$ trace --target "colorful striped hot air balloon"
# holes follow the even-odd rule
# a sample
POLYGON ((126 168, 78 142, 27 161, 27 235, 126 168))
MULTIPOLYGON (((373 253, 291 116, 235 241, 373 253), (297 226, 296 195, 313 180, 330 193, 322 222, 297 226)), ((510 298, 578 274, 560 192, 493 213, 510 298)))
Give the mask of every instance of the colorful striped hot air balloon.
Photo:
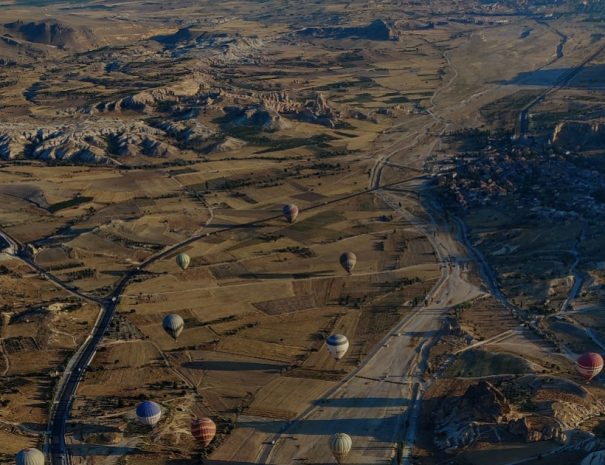
POLYGON ((298 207, 294 204, 288 204, 283 206, 282 212, 286 219, 289 223, 293 223, 296 219, 299 213, 299 211, 298 207))
POLYGON ((340 360, 344 356, 348 350, 349 346, 349 342, 347 338, 343 335, 335 334, 328 337, 326 341, 326 344, 329 352, 335 360, 340 360))
POLYGON ((45 459, 44 455, 40 450, 33 448, 26 448, 18 452, 16 456, 16 465, 45 465, 45 459))
POLYGON ((349 435, 342 433, 336 433, 331 437, 330 442, 330 448, 333 455, 336 460, 339 464, 343 463, 344 459, 348 454, 351 450, 352 446, 352 441, 349 435))
POLYGON ((207 447, 211 443, 214 438, 216 434, 216 425, 210 418, 192 419, 191 428, 191 432, 193 436, 203 447, 207 447))
POLYGON ((602 356, 600 354, 591 352, 582 355, 577 359, 576 364, 577 369, 580 374, 588 381, 592 380, 595 377, 602 371, 604 363, 602 356))
POLYGON ((190 258, 187 254, 183 253, 181 253, 176 256, 176 262, 179 267, 183 270, 186 270, 189 266, 190 262, 190 258))
POLYGON ((137 417, 141 423, 145 425, 152 426, 156 425, 159 421, 162 413, 160 405, 154 402, 150 401, 145 401, 136 406, 136 413, 137 417))
POLYGON ((182 317, 178 315, 174 314, 170 314, 165 316, 162 323, 163 329, 172 337, 176 340, 184 328, 184 321, 182 317))
POLYGON ((351 252, 346 252, 340 255, 340 263, 343 268, 350 274, 351 274, 356 264, 357 260, 357 258, 355 254, 351 252))

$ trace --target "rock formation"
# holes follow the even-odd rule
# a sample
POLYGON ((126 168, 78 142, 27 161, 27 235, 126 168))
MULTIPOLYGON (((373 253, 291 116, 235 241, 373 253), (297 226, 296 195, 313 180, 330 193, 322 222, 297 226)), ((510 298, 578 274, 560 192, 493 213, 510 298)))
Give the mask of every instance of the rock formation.
POLYGON ((4 24, 4 28, 14 37, 29 42, 50 45, 60 48, 68 48, 76 50, 88 50, 94 48, 98 45, 95 37, 93 33, 90 29, 83 27, 75 27, 53 20, 43 20, 45 21, 31 22, 16 21, 10 23, 4 24))
POLYGON ((399 38, 392 25, 380 19, 376 19, 368 25, 364 26, 334 27, 313 27, 305 28, 298 32, 299 36, 307 37, 339 39, 350 38, 355 38, 379 41, 398 40, 399 38))
POLYGON ((605 143, 605 124, 598 122, 585 122, 565 121, 556 125, 552 137, 552 143, 565 148, 575 149, 581 146, 582 150, 601 148, 605 143))

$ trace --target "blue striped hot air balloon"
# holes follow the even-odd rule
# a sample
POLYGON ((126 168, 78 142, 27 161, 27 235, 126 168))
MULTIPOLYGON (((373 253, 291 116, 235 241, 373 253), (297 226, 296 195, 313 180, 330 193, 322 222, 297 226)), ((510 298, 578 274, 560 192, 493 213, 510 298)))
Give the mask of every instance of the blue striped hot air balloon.
POLYGON ((152 401, 144 401, 137 406, 136 410, 136 414, 139 421, 144 425, 153 426, 158 423, 161 417, 161 409, 160 405, 152 401))
POLYGON ((16 465, 44 465, 45 462, 45 458, 43 453, 37 449, 33 448, 27 448, 22 450, 17 454, 15 459, 16 465))
POLYGON ((327 338, 326 343, 329 352, 335 360, 340 360, 344 356, 348 350, 349 346, 349 342, 347 338, 343 335, 337 334, 333 334, 327 338))

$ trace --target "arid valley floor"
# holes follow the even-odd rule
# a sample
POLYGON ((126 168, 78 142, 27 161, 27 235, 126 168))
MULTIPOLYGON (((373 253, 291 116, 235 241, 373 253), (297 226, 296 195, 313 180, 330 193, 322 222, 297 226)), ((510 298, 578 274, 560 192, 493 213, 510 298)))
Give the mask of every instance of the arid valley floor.
POLYGON ((328 438, 337 431, 349 434, 354 442, 346 464, 593 465, 605 463, 605 377, 586 383, 575 370, 575 359, 584 352, 605 353, 605 101, 605 9, 599 1, 448 1, 140 0, 45 1, 0 0, 0 464, 13 464, 20 448, 37 447, 52 465, 333 464, 328 438), (211 417, 218 433, 208 448, 200 447, 189 432, 192 417, 211 417), (153 429, 137 423, 134 407, 146 398, 162 405, 162 419, 153 429), (332 333, 346 334, 352 345, 343 360, 333 361, 324 345, 332 333), (186 328, 176 341, 163 331, 162 320, 168 313, 182 316, 186 328), (357 254, 357 266, 349 276, 338 263, 345 250, 357 254), (282 205, 296 203, 301 213, 292 225, 283 219, 282 205), (179 252, 191 256, 190 266, 182 271, 174 261, 179 252))

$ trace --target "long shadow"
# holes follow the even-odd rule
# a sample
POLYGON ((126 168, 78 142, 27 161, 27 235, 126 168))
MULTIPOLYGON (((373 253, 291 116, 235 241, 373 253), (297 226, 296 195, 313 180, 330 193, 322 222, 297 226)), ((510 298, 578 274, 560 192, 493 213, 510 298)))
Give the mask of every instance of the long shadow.
POLYGON ((305 279, 313 277, 326 277, 334 275, 334 270, 321 270, 313 272, 291 273, 244 273, 237 276, 241 279, 305 279))
POLYGON ((103 274, 116 277, 120 277, 126 274, 127 270, 105 270, 100 273, 103 274))
POLYGON ((253 229, 257 228, 261 225, 259 224, 248 224, 228 223, 211 223, 207 226, 204 227, 207 229, 223 229, 228 228, 249 229, 253 229))
MULTIPOLYGON (((574 69, 572 68, 557 68, 555 69, 547 69, 525 72, 520 73, 512 79, 503 81, 498 81, 495 83, 506 85, 530 85, 550 87, 558 83, 561 78, 574 69)), ((605 64, 590 66, 585 67, 567 83, 567 87, 580 88, 600 88, 605 86, 605 64)))
POLYGON ((141 449, 135 448, 110 446, 91 444, 75 444, 70 446, 70 451, 73 456, 79 456, 83 457, 90 456, 118 456, 139 453, 141 449))
MULTIPOLYGON (((251 462, 235 461, 216 460, 210 459, 206 459, 203 464, 210 465, 257 465, 251 462)), ((173 460, 165 463, 168 465, 190 465, 192 461, 185 461, 176 459, 178 460, 173 460)))
POLYGON ((74 422, 69 422, 66 428, 70 431, 76 431, 80 430, 84 431, 91 430, 97 433, 112 433, 119 432, 118 428, 113 426, 103 425, 90 423, 74 422))
POLYGON ((315 405, 327 408, 355 408, 353 407, 364 408, 387 407, 405 406, 409 405, 409 400, 404 398, 372 397, 366 398, 343 398, 339 399, 317 400, 313 402, 315 405))
MULTIPOLYGON (((26 428, 33 430, 42 432, 46 431, 47 425, 40 423, 26 422, 22 422, 21 425, 26 428)), ((45 406, 48 404, 43 404, 41 405, 45 406)))
POLYGON ((414 331, 410 331, 402 333, 403 335, 411 337, 417 337, 434 336, 436 335, 440 332, 436 330, 431 330, 429 331, 418 331, 420 332, 414 331))
POLYGON ((345 419, 323 419, 317 420, 309 419, 298 422, 289 426, 287 421, 275 421, 271 422, 255 421, 244 421, 238 422, 237 426, 240 427, 250 428, 267 433, 274 434, 281 433, 295 435, 330 435, 337 432, 343 432, 353 436, 366 436, 371 437, 378 442, 395 442, 400 435, 403 424, 403 420, 401 415, 393 415, 385 417, 369 417, 345 419))
POLYGON ((212 361, 202 361, 186 362, 181 365, 184 368, 200 370, 221 371, 252 371, 277 372, 288 365, 285 365, 265 363, 245 362, 221 361, 212 361))

